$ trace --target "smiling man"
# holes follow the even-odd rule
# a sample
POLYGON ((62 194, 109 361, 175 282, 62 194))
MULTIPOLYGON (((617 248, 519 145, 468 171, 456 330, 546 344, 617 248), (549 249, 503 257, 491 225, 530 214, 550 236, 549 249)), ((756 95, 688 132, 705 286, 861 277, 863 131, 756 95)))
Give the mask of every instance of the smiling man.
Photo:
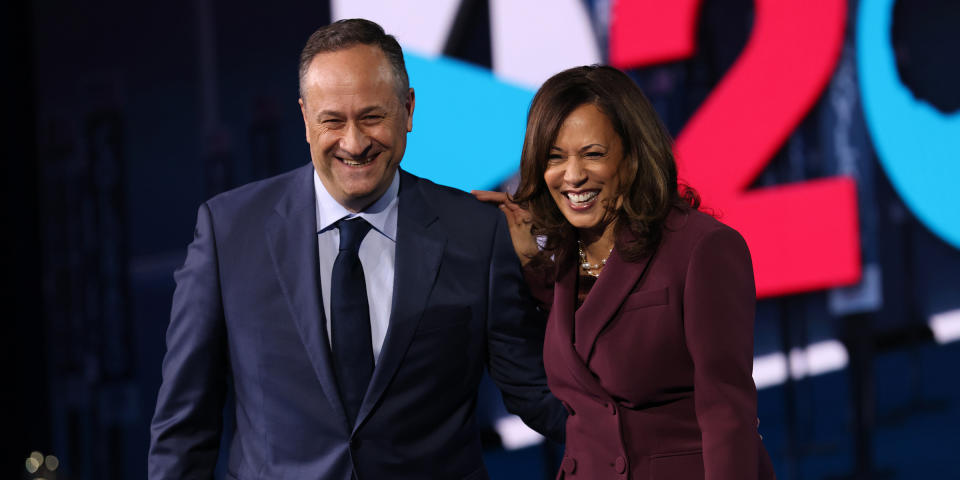
POLYGON ((404 153, 407 134, 413 127, 414 92, 407 85, 406 73, 395 74, 391 61, 403 69, 402 56, 391 60, 380 47, 361 43, 340 50, 318 53, 305 63, 307 69, 301 73, 301 94, 300 105, 314 166, 324 188, 341 205, 354 212, 362 211, 388 190, 404 153))
POLYGON ((392 479, 486 479, 475 415, 477 390, 484 366, 501 389, 507 407, 541 433, 562 441, 565 410, 547 389, 541 361, 544 320, 530 301, 502 214, 462 192, 433 184, 399 169, 412 123, 415 103, 398 43, 373 22, 356 19, 337 22, 312 34, 300 57, 300 103, 312 164, 214 197, 200 207, 194 238, 183 266, 178 270, 160 392, 153 421, 149 463, 150 479, 209 478, 215 468, 221 435, 221 412, 231 390, 236 418, 226 469, 228 478, 392 479))

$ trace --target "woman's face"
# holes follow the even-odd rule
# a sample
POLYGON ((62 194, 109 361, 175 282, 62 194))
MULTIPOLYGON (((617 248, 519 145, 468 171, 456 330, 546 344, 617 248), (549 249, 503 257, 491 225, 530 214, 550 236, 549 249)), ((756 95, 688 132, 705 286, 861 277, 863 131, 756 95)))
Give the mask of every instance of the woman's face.
POLYGON ((549 153, 544 178, 546 185, 558 207, 565 217, 575 228, 588 230, 606 226, 611 217, 607 213, 618 206, 619 199, 617 194, 619 183, 618 169, 623 157, 622 143, 607 116, 593 104, 584 104, 575 109, 564 121, 549 153))

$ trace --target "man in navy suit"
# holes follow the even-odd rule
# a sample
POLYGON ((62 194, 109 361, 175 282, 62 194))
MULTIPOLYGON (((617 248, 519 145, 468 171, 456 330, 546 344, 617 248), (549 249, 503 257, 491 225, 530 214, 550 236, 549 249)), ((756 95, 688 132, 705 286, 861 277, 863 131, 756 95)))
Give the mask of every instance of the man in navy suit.
MULTIPOLYGON (((522 417, 528 425, 554 439, 562 440, 565 411, 547 389, 541 358, 544 320, 530 301, 502 213, 468 195, 399 170, 407 133, 412 130, 414 103, 399 45, 374 22, 348 19, 320 29, 309 38, 300 59, 300 102, 313 164, 215 196, 200 207, 194 236, 184 264, 177 272, 162 383, 152 424, 149 470, 150 479, 210 478, 217 460, 223 409, 228 390, 232 390, 236 415, 226 476, 235 479, 428 479, 486 478, 475 415, 478 384, 485 365, 501 390, 508 409, 522 417)), ((450 152, 451 168, 455 168, 456 152, 450 152)))

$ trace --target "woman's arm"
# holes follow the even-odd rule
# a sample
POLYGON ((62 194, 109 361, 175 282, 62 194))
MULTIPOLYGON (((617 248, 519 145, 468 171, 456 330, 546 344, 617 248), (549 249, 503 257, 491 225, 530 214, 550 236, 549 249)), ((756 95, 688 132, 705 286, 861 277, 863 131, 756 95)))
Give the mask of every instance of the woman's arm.
POLYGON ((505 215, 513 246, 523 268, 525 280, 532 294, 538 301, 542 310, 549 310, 552 305, 553 295, 553 286, 555 278, 555 267, 551 258, 539 249, 536 238, 531 231, 532 219, 529 212, 513 202, 508 193, 492 191, 474 190, 470 192, 480 201, 496 204, 505 215))
POLYGON ((470 191, 478 200, 488 203, 496 204, 505 215, 514 249, 522 265, 525 266, 540 253, 536 238, 531 231, 532 221, 530 213, 512 201, 509 195, 503 192, 476 190, 470 191))
POLYGON ((694 248, 686 275, 683 297, 683 317, 686 342, 694 363, 694 392, 696 413, 702 434, 703 456, 706 480, 752 480, 757 478, 759 440, 756 425, 757 410, 756 389, 752 378, 755 289, 752 264, 748 248, 742 237, 734 229, 724 226, 704 235, 694 248))

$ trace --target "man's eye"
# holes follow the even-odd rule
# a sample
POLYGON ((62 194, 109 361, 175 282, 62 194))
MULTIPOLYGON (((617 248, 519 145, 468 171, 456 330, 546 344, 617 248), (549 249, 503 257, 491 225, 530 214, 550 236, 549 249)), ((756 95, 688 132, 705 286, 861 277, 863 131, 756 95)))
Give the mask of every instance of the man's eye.
POLYGON ((378 121, 382 119, 383 119, 383 115, 367 115, 363 117, 364 122, 365 121, 378 121))
POLYGON ((321 121, 321 125, 322 124, 326 126, 333 126, 338 125, 343 123, 343 120, 339 119, 325 119, 321 121))

